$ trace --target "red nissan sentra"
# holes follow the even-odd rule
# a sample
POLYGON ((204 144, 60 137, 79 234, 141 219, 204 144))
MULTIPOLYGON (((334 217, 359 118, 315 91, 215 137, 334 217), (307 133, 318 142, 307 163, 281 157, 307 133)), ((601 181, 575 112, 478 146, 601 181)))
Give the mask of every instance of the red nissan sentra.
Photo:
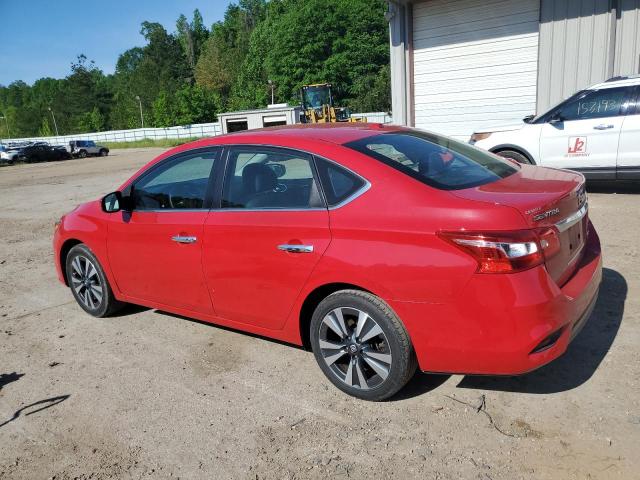
POLYGON ((80 307, 95 317, 108 316, 126 303, 143 305, 312 348, 320 368, 334 385, 350 395, 369 400, 387 399, 403 387, 415 371, 511 375, 532 371, 561 355, 589 317, 597 298, 602 266, 599 239, 588 218, 584 176, 569 171, 518 164, 457 141, 420 130, 374 124, 341 124, 321 126, 298 126, 243 132, 202 140, 170 150, 148 164, 112 194, 82 205, 60 219, 53 239, 59 280, 69 286, 80 307))

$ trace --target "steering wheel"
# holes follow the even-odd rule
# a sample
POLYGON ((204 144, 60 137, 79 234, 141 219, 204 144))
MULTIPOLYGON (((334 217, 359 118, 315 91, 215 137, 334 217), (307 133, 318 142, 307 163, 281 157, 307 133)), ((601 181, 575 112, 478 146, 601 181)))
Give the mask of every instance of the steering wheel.
POLYGON ((192 201, 194 197, 194 193, 193 188, 186 185, 176 185, 168 192, 168 196, 170 208, 178 209, 179 208, 189 208, 193 205, 187 205, 185 201, 192 201))

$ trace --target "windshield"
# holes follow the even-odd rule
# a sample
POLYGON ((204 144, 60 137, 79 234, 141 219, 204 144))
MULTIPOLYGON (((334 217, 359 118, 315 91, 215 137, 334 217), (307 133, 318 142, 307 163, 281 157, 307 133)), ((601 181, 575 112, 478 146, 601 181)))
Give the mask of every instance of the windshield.
POLYGON ((537 123, 541 121, 548 121, 548 117, 549 117, 561 106, 565 103, 589 91, 587 90, 580 90, 566 99, 562 100, 555 105, 544 113, 535 117, 531 119, 529 123, 537 123))
POLYGON ((331 105, 331 101, 330 90, 328 86, 313 86, 311 87, 306 87, 303 91, 303 102, 306 108, 320 108, 324 105, 331 105))
POLYGON ((430 186, 444 190, 454 190, 474 187, 492 182, 511 175, 517 171, 517 167, 508 161, 469 145, 449 138, 425 132, 415 131, 403 131, 376 135, 345 144, 345 146, 365 154, 390 166, 430 186))

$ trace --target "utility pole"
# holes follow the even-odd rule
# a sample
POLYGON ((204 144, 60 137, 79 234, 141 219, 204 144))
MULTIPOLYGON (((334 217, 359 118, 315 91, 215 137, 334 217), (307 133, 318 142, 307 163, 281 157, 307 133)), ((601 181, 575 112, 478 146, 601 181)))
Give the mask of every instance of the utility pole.
POLYGON ((8 138, 11 138, 10 130, 9 126, 8 119, 6 116, 6 114, 3 114, 3 116, 0 116, 0 119, 4 119, 6 123, 7 128, 8 138))
POLYGON ((271 104, 274 104, 274 91, 275 85, 273 81, 272 80, 268 80, 268 83, 271 90, 271 104))
POLYGON ((141 123, 142 128, 144 128, 144 120, 142 107, 140 95, 136 95, 135 97, 139 104, 140 113, 141 123))
POLYGON ((51 114, 53 121, 56 134, 56 136, 60 136, 59 135, 58 129, 54 113, 50 106, 48 109, 51 114))

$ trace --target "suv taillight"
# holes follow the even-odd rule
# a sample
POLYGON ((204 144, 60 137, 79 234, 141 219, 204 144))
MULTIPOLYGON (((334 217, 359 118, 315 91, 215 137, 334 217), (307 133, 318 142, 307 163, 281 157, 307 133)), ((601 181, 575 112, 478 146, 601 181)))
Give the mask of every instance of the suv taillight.
POLYGON ((544 263, 545 258, 550 258, 560 250, 560 243, 557 231, 552 227, 539 229, 492 232, 474 232, 462 231, 437 233, 441 238, 472 256, 478 263, 478 273, 513 273, 529 269, 544 263))

